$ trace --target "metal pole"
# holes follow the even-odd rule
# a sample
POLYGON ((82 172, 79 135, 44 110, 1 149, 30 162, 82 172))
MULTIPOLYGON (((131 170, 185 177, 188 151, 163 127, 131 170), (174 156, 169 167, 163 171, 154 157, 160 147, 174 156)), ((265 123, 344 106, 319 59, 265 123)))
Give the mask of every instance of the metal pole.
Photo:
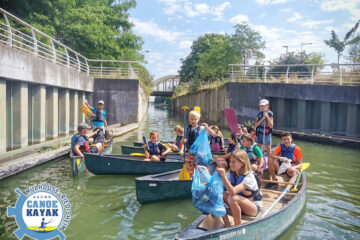
POLYGON ((288 80, 289 66, 287 67, 286 78, 286 83, 290 82, 288 80))
POLYGON ((34 46, 33 44, 34 55, 37 56, 38 54, 38 46, 36 36, 33 28, 31 28, 31 31, 33 39, 33 42, 34 46))
POLYGON ((312 67, 311 80, 311 84, 315 83, 314 82, 314 72, 315 66, 312 67))
POLYGON ((231 80, 233 83, 234 79, 234 69, 233 68, 235 67, 232 66, 231 80))
POLYGON ((101 60, 101 65, 100 72, 101 72, 100 76, 103 77, 103 62, 101 60))
POLYGON ((52 61, 55 63, 56 63, 56 51, 55 46, 53 40, 51 40, 51 43, 53 55, 52 61))
POLYGON ((5 21, 5 22, 7 26, 8 34, 7 33, 8 37, 8 43, 11 47, 12 45, 12 35, 11 26, 5 13, 3 13, 3 14, 5 21))
POLYGON ((267 74, 268 68, 267 70, 265 65, 264 68, 265 66, 265 76, 264 80, 265 84, 267 81, 267 74))
POLYGON ((70 67, 70 59, 69 54, 67 50, 67 48, 65 48, 65 50, 67 61, 67 67, 70 67))
POLYGON ((344 70, 340 69, 340 80, 339 78, 340 82, 339 80, 341 86, 342 84, 343 86, 343 82, 342 75, 343 71, 344 70))
POLYGON ((87 75, 90 75, 90 71, 88 62, 86 58, 84 58, 86 65, 87 71, 87 75))
POLYGON ((76 55, 75 53, 78 65, 78 72, 82 71, 81 70, 80 65, 80 61, 77 53, 76 55))

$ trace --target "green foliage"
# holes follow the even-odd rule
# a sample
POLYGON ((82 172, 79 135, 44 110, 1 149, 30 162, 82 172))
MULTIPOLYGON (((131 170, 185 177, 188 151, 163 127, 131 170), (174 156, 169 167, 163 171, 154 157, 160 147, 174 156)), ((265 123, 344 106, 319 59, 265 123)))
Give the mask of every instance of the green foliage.
MULTIPOLYGON (((252 29, 246 24, 239 24, 235 26, 235 33, 231 35, 212 34, 205 34, 194 41, 190 53, 182 63, 179 73, 182 82, 197 81, 200 79, 205 82, 217 80, 227 76, 229 70, 228 64, 245 60, 245 62, 251 58, 261 59, 265 56, 261 51, 265 46, 265 42, 263 42, 260 34, 252 29)), ((198 86, 196 82, 194 86, 198 86)))
POLYGON ((201 85, 201 80, 198 78, 196 78, 192 80, 190 84, 190 90, 193 91, 199 90, 199 89, 201 85))
POLYGON ((150 96, 150 95, 153 90, 153 77, 143 65, 138 64, 134 66, 137 68, 138 68, 138 76, 140 84, 144 91, 147 97, 150 96))
MULTIPOLYGON (((351 63, 360 63, 360 41, 359 41, 355 43, 354 43, 349 50, 348 53, 349 54, 348 59, 350 62, 351 63)), ((359 34, 357 37, 358 39, 360 36, 359 34)))
POLYGON ((166 97, 156 96, 154 102, 156 104, 164 104, 162 103, 169 104, 170 102, 170 97, 166 97))
POLYGON ((351 45, 356 43, 360 41, 360 37, 359 35, 356 37, 350 40, 350 39, 359 27, 360 19, 345 35, 344 39, 341 41, 338 36, 333 29, 331 32, 331 38, 328 40, 324 40, 325 44, 332 48, 337 52, 338 56, 338 63, 339 65, 340 57, 341 55, 347 45, 351 45))

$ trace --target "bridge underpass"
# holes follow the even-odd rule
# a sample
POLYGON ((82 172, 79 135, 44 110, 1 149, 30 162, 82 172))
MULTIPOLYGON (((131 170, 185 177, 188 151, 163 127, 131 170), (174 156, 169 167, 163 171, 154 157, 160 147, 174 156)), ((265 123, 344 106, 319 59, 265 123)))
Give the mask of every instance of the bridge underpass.
POLYGON ((176 87, 179 85, 180 79, 178 75, 169 75, 160 78, 155 81, 153 90, 154 90, 151 95, 152 96, 158 96, 167 97, 171 97, 176 87))

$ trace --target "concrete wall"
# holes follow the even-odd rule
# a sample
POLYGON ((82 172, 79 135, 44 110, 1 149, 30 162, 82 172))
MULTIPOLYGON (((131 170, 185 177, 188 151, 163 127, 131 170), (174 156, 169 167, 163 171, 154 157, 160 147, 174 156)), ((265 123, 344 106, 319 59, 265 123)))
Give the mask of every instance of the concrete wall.
POLYGON ((121 124, 136 123, 140 121, 143 117, 147 109, 148 100, 140 86, 138 80, 109 79, 95 79, 94 83, 94 87, 93 100, 95 106, 98 100, 102 100, 106 103, 104 107, 106 111, 107 115, 107 120, 109 125, 121 123, 121 124))
POLYGON ((93 91, 93 78, 84 73, 80 73, 73 69, 63 66, 54 63, 39 57, 34 56, 33 54, 22 51, 4 44, 0 44, 0 78, 12 79, 29 83, 35 83, 44 85, 55 86, 60 88, 73 89, 83 91, 93 91))
POLYGON ((258 111, 258 103, 260 99, 265 98, 270 99, 270 108, 274 112, 275 128, 329 134, 336 134, 356 137, 360 137, 360 95, 360 87, 339 86, 331 85, 307 85, 285 84, 253 83, 234 83, 227 83, 224 87, 217 90, 204 90, 189 94, 175 99, 172 105, 176 112, 182 105, 191 106, 200 106, 202 109, 202 119, 212 122, 216 122, 220 125, 226 126, 223 109, 227 107, 231 107, 235 109, 237 116, 239 122, 252 121, 256 118, 258 111))

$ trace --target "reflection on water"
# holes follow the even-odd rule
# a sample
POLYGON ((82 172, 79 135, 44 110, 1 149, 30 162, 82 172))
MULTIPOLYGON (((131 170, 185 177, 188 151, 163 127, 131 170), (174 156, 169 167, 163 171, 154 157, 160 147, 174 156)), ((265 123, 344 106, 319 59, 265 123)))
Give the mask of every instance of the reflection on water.
MULTIPOLYGON (((95 176, 90 174, 85 178, 73 178, 70 171, 69 158, 62 158, 27 171, 10 178, 0 181, 0 239, 16 239, 12 232, 17 228, 14 218, 6 218, 6 209, 8 205, 14 206, 17 196, 13 189, 18 188, 23 190, 32 185, 46 182, 55 185, 64 191, 70 199, 72 206, 72 218, 69 226, 65 233, 68 239, 171 239, 190 223, 195 220, 199 213, 193 206, 190 199, 171 202, 141 205, 136 201, 134 181, 135 176, 95 176)), ((360 164, 360 150, 302 142, 296 142, 302 148, 305 161, 311 162, 311 167, 307 170, 308 182, 307 203, 305 211, 289 229, 282 235, 280 239, 312 239, 316 238, 331 239, 360 239, 360 185, 358 184, 360 164)), ((141 141, 143 133, 147 136, 150 131, 158 130, 162 139, 168 140, 174 138, 173 127, 177 124, 184 124, 169 115, 166 109, 150 107, 148 118, 140 129, 117 139, 112 153, 120 153, 122 144, 131 145, 133 141, 141 141)), ((279 142, 278 138, 274 138, 274 142, 279 142)), ((225 135, 230 134, 225 130, 225 135)))

